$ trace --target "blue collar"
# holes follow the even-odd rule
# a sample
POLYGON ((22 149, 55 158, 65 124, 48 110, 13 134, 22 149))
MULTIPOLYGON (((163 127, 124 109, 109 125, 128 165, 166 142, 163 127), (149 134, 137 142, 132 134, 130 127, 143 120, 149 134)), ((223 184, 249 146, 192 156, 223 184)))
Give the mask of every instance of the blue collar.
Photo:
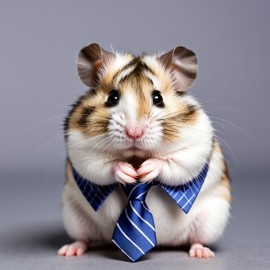
MULTIPOLYGON (((157 185, 161 187, 176 203, 185 213, 188 213, 198 195, 206 177, 209 167, 208 163, 206 163, 200 173, 190 181, 182 185, 176 186, 172 186, 161 183, 157 181, 153 181, 148 184, 152 186, 157 185)), ((114 189, 120 185, 124 191, 126 189, 131 189, 135 186, 141 184, 139 183, 123 186, 118 183, 114 184, 101 186, 91 182, 91 181, 84 178, 75 170, 72 165, 72 170, 73 176, 80 190, 86 199, 95 211, 98 211, 101 206, 106 199, 114 189)))

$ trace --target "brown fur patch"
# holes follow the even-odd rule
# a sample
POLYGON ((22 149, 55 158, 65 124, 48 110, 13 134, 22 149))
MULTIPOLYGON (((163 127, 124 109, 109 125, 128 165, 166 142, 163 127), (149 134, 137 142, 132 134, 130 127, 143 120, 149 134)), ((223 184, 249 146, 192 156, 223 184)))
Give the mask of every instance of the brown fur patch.
POLYGON ((74 184, 74 181, 72 181, 73 176, 72 175, 72 170, 71 163, 68 157, 66 160, 66 165, 65 176, 65 180, 66 180, 65 184, 74 184))
MULTIPOLYGON (((65 170, 65 186, 67 186, 74 185, 74 181, 72 181, 73 177, 72 174, 71 163, 69 159, 69 158, 66 159, 65 170)), ((61 202, 61 206, 63 209, 64 203, 63 196, 61 202)))
POLYGON ((65 119, 64 124, 65 139, 67 139, 67 133, 70 128, 72 128, 70 122, 71 124, 71 120, 72 116, 77 109, 79 107, 80 107, 83 102, 88 99, 92 99, 95 95, 96 97, 96 91, 94 89, 90 89, 75 102, 72 106, 72 107, 69 112, 65 119))
POLYGON ((87 97, 83 98, 80 103, 77 104, 69 118, 69 129, 75 129, 80 130, 84 135, 89 137, 106 133, 110 118, 108 109, 104 105, 105 100, 106 102, 107 95, 102 92, 97 92, 96 96, 87 97))
POLYGON ((181 121, 185 123, 188 122, 193 124, 196 121, 197 117, 197 112, 199 108, 193 105, 189 105, 189 103, 184 109, 182 113, 180 115, 179 113, 179 118, 181 118, 181 121))
POLYGON ((133 102, 137 102, 137 120, 138 120, 145 117, 145 118, 150 114, 151 108, 151 94, 153 90, 153 87, 151 83, 147 78, 147 77, 142 74, 138 74, 137 71, 135 73, 131 73, 130 75, 125 77, 119 84, 119 88, 122 93, 126 91, 126 89, 130 89, 134 95, 136 100, 133 102))
MULTIPOLYGON (((167 118, 166 116, 162 124, 163 127, 164 139, 168 141, 173 141, 179 138, 179 134, 181 131, 181 127, 183 127, 189 125, 191 126, 195 124, 198 117, 198 112, 199 108, 193 105, 185 104, 183 102, 179 101, 177 105, 177 108, 173 111, 175 112, 169 112, 167 118)), ((166 103, 165 101, 165 105, 166 107, 166 103)))
POLYGON ((220 197, 221 197, 230 203, 232 202, 231 189, 231 180, 229 174, 228 167, 226 162, 224 159, 223 155, 222 150, 217 140, 218 139, 214 139, 214 146, 213 151, 214 151, 221 154, 222 156, 221 167, 222 171, 222 175, 219 183, 219 187, 221 187, 220 191, 218 195, 220 197))
POLYGON ((172 80, 172 77, 168 69, 167 71, 163 66, 157 58, 156 60, 158 64, 154 66, 149 66, 149 67, 151 70, 151 74, 155 77, 157 78, 161 85, 160 84, 160 89, 156 89, 154 90, 159 90, 164 94, 171 93, 177 91, 177 89, 174 89, 174 84, 172 80))
POLYGON ((221 184, 224 188, 222 192, 220 192, 219 196, 223 198, 230 203, 232 202, 231 189, 230 180, 228 176, 224 174, 221 179, 221 184))

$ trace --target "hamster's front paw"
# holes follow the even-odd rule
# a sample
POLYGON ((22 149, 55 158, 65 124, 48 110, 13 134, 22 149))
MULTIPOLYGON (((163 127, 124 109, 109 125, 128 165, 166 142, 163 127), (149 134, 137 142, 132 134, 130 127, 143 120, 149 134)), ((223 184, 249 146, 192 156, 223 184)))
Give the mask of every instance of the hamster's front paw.
POLYGON ((115 163, 114 170, 114 174, 116 181, 122 184, 130 184, 136 181, 137 176, 137 172, 136 171, 131 164, 122 161, 118 161, 115 163))
POLYGON ((158 159, 152 158, 154 159, 149 159, 144 162, 140 167, 137 172, 138 174, 138 176, 141 182, 145 182, 154 180, 160 173, 162 168, 162 161, 158 159))

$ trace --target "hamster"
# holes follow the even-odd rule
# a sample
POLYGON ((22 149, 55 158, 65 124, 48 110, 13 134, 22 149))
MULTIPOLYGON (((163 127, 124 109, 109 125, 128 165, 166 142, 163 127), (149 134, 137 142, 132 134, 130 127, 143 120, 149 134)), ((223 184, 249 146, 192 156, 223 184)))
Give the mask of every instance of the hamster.
POLYGON ((198 196, 189 213, 185 214, 160 188, 151 188, 147 195, 146 202, 154 218, 158 245, 167 246, 190 245, 189 257, 208 258, 214 257, 214 252, 207 247, 216 241, 222 234, 230 216, 231 188, 227 166, 210 120, 201 106, 188 92, 197 75, 197 57, 192 51, 184 47, 178 47, 162 55, 143 55, 136 57, 128 53, 114 53, 105 51, 97 44, 91 44, 80 51, 77 60, 77 69, 82 82, 90 88, 74 105, 65 120, 64 128, 67 155, 66 168, 66 179, 62 199, 63 220, 67 233, 76 242, 63 246, 58 250, 58 254, 64 256, 79 256, 85 253, 90 244, 95 241, 110 243, 117 220, 128 201, 121 188, 115 189, 108 197, 99 210, 95 212, 83 196, 73 178, 72 165, 83 178, 99 185, 106 185, 115 183, 128 184, 135 182, 157 181, 171 185, 180 185, 190 181, 199 174, 207 161, 209 168, 206 179, 198 196))

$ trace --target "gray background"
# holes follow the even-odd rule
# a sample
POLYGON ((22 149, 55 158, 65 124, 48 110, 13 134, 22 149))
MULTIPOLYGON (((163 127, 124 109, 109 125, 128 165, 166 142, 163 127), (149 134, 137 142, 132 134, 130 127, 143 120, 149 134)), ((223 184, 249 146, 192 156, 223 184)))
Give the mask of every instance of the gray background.
POLYGON ((75 61, 78 49, 95 41, 109 51, 112 46, 115 50, 128 51, 137 54, 145 52, 167 51, 178 45, 184 45, 196 52, 199 62, 199 76, 191 91, 203 105, 211 117, 227 158, 233 180, 234 203, 231 222, 223 238, 217 244, 217 258, 209 263, 188 260, 185 253, 178 250, 153 251, 151 259, 138 263, 136 267, 174 268, 183 265, 188 268, 240 269, 269 268, 270 243, 269 238, 269 197, 266 192, 269 187, 270 134, 269 119, 269 90, 270 6, 269 1, 198 1, 39 1, 0 1, 0 31, 1 35, 0 52, 0 178, 0 255, 3 269, 28 269, 37 265, 42 269, 57 267, 70 268, 77 266, 81 269, 99 265, 124 268, 132 264, 122 263, 123 259, 115 250, 99 248, 93 250, 83 258, 68 260, 54 256, 54 251, 68 240, 62 226, 59 202, 62 189, 65 156, 62 127, 63 119, 70 106, 86 89, 77 76, 75 61))

